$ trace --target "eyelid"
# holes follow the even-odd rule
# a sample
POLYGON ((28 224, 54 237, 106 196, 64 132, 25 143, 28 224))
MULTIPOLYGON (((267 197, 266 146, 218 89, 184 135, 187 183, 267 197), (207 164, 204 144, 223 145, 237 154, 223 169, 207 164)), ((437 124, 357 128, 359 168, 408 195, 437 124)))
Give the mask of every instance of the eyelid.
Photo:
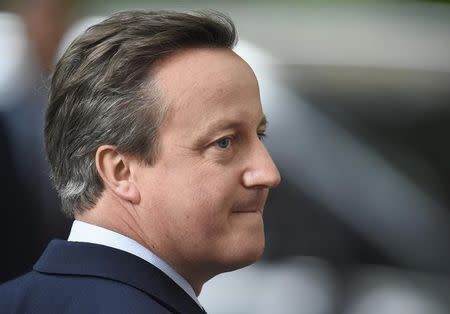
POLYGON ((262 141, 264 141, 267 137, 268 135, 265 133, 258 133, 258 138, 262 141))
POLYGON ((259 139, 260 137, 261 142, 262 141, 268 136, 265 129, 263 130, 261 130, 257 131, 257 135, 259 139))
MULTIPOLYGON (((226 150, 235 145, 239 138, 237 134, 227 134, 229 135, 224 135, 217 138, 210 142, 207 146, 210 147, 215 147, 220 149, 221 150, 226 150), (224 148, 218 147, 218 143, 221 141, 226 140, 224 139, 229 139, 231 143, 228 147, 224 148)), ((268 130, 264 129, 262 130, 258 130, 257 133, 259 140, 263 142, 268 136, 266 132, 268 130)))
POLYGON ((211 142, 208 146, 210 146, 218 148, 221 150, 225 150, 232 146, 236 140, 236 136, 234 135, 226 135, 218 138, 211 142), (221 141, 226 140, 226 139, 230 140, 230 144, 228 147, 224 148, 218 147, 218 143, 221 141))

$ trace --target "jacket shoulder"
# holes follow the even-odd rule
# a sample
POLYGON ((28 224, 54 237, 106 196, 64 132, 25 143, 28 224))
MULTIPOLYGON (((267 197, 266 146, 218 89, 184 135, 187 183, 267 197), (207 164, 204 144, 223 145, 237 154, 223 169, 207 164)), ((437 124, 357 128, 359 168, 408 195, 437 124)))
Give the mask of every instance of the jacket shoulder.
POLYGON ((142 291, 117 281, 91 276, 58 275, 52 274, 44 274, 32 271, 18 278, 0 285, 0 307, 3 313, 63 313, 67 314, 84 313, 156 313, 171 313, 168 309, 142 291))

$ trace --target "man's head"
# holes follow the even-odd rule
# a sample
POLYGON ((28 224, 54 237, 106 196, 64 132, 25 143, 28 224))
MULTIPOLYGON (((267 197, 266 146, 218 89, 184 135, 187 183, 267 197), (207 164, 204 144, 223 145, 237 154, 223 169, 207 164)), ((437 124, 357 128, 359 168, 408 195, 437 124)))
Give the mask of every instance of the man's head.
POLYGON ((238 268, 253 262, 262 254, 264 246, 262 213, 269 189, 279 184, 279 174, 262 142, 266 127, 266 119, 262 111, 257 81, 251 68, 231 50, 236 40, 234 26, 230 20, 219 14, 197 14, 128 12, 119 14, 90 29, 73 43, 58 64, 53 80, 46 126, 46 144, 54 179, 66 212, 125 234, 139 241, 167 261, 199 290, 203 282, 221 272, 238 268))
POLYGON ((232 48, 236 41, 236 33, 232 22, 224 16, 216 14, 201 14, 193 15, 169 12, 142 12, 136 11, 119 13, 97 25, 90 28, 73 42, 57 64, 52 80, 45 132, 46 146, 56 188, 60 195, 64 212, 72 216, 78 211, 93 207, 104 188, 103 183, 96 170, 95 155, 98 147, 103 144, 115 145, 119 151, 141 157, 142 161, 151 164, 157 154, 157 130, 165 115, 167 107, 160 97, 160 93, 155 83, 154 70, 157 64, 175 52, 192 47, 215 47, 232 48))

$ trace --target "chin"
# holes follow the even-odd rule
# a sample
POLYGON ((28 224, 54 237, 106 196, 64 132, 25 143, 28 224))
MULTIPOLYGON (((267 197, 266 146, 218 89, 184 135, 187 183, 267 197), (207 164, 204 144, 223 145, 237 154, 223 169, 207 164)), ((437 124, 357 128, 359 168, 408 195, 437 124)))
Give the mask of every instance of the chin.
POLYGON ((209 258, 203 265, 202 270, 208 269, 208 273, 207 276, 208 280, 221 273, 234 271, 252 264, 259 260, 263 253, 265 245, 264 234, 263 232, 262 237, 256 237, 251 240, 253 241, 241 241, 236 245, 224 247, 209 258))
POLYGON ((265 245, 264 235, 262 238, 256 239, 253 241, 242 241, 247 243, 244 245, 240 244, 238 248, 227 258, 227 271, 231 271, 248 266, 254 263, 260 259, 264 251, 265 245))

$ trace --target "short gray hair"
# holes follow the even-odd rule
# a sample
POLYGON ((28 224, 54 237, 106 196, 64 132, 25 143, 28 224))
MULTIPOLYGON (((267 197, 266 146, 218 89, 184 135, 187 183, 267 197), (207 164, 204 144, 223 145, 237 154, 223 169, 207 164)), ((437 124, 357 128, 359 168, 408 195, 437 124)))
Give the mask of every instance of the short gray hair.
POLYGON ((233 48, 237 41, 237 36, 234 24, 227 16, 215 11, 183 13, 167 11, 126 11, 117 13, 100 23, 91 27, 71 44, 57 64, 51 82, 45 127, 45 143, 53 181, 62 201, 62 210, 71 217, 76 213, 93 207, 104 190, 104 186, 95 166, 95 155, 99 146, 107 144, 116 146, 118 151, 138 157, 141 161, 152 164, 157 156, 158 146, 158 129, 166 114, 166 108, 158 91, 152 72, 157 63, 177 51, 190 48, 208 47, 233 48))

